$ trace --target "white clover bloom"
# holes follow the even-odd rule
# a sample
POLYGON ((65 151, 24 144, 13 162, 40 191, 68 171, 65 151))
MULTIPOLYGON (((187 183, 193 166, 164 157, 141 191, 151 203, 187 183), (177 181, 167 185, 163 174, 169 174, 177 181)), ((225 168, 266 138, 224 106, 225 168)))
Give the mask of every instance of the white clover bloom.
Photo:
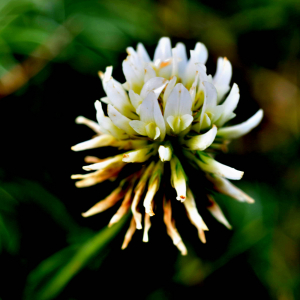
POLYGON ((194 50, 191 50, 189 60, 184 44, 178 43, 172 50, 170 38, 165 37, 160 39, 152 61, 142 44, 138 44, 136 52, 131 46, 127 50, 128 55, 122 64, 126 82, 121 84, 112 77, 112 67, 107 67, 105 73, 99 72, 106 96, 95 102, 97 114, 97 122, 79 116, 75 121, 79 124, 85 124, 97 134, 92 139, 73 146, 71 150, 78 151, 108 146, 120 148, 120 154, 108 158, 86 157, 87 164, 83 169, 92 173, 73 175, 72 179, 81 179, 75 183, 77 187, 85 187, 100 183, 108 179, 117 179, 122 168, 130 168, 132 162, 140 165, 140 170, 120 180, 119 186, 108 196, 81 215, 86 217, 99 213, 118 203, 119 207, 108 226, 112 226, 131 210, 132 219, 121 249, 126 248, 135 230, 144 228, 143 241, 148 242, 151 219, 157 209, 163 208, 164 220, 168 234, 181 253, 185 255, 187 250, 176 228, 172 215, 172 202, 179 200, 192 223, 197 229, 201 242, 206 243, 205 233, 208 229, 197 209, 197 203, 204 201, 208 209, 216 219, 227 227, 231 227, 210 192, 209 186, 213 185, 216 191, 242 202, 253 203, 253 199, 226 179, 237 180, 242 178, 243 172, 222 164, 214 159, 215 152, 225 149, 231 139, 237 138, 247 133, 259 124, 263 116, 263 111, 259 110, 253 117, 238 125, 226 126, 227 122, 235 117, 235 111, 240 97, 238 85, 234 83, 230 90, 230 83, 232 75, 232 66, 226 58, 218 58, 217 69, 215 76, 208 75, 205 64, 208 57, 208 51, 203 44, 197 43, 194 50), (190 174, 186 173, 188 162, 197 169, 202 185, 207 179, 207 199, 195 199, 188 181, 190 174), (103 112, 102 103, 107 106, 107 115, 103 112), (158 194, 163 195, 159 199, 158 194))

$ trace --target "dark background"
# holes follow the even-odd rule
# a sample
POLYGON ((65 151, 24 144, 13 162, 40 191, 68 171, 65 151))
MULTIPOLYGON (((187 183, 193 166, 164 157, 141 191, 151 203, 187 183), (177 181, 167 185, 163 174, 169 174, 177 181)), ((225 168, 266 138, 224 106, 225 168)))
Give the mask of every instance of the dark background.
POLYGON ((90 1, 76 0, 70 1, 0 0, 0 124, 1 128, 0 183, 0 271, 2 275, 0 286, 0 299, 116 299, 124 296, 133 299, 217 299, 221 297, 233 299, 269 299, 288 300, 299 299, 300 193, 300 160, 299 156, 300 104, 299 92, 300 48, 300 2, 295 0, 220 1, 90 1), (179 41, 185 42, 187 49, 193 49, 197 41, 203 42, 209 50, 208 73, 214 74, 218 56, 226 56, 233 65, 233 81, 239 85, 241 94, 235 122, 239 123, 250 117, 261 107, 266 112, 262 123, 248 135, 230 144, 228 153, 218 155, 218 161, 245 172, 244 179, 235 183, 256 200, 254 205, 243 204, 226 197, 216 198, 234 229, 230 231, 216 221, 204 210, 199 209, 210 230, 207 234, 207 244, 203 245, 198 239, 196 230, 189 222, 179 204, 175 204, 176 225, 188 249, 189 255, 182 258, 166 233, 161 210, 157 210, 149 235, 151 241, 147 244, 142 243, 142 232, 136 232, 126 251, 120 249, 129 220, 109 231, 105 228, 116 208, 85 220, 80 214, 105 196, 116 186, 112 181, 85 189, 77 189, 69 175, 80 173, 86 155, 94 154, 105 157, 112 149, 104 149, 74 153, 69 149, 72 145, 90 138, 93 133, 82 125, 76 125, 74 121, 79 114, 95 120, 94 101, 105 95, 96 72, 110 65, 114 66, 114 77, 124 83, 121 64, 126 55, 125 48, 143 42, 152 57, 160 36, 170 36, 173 45, 179 41))

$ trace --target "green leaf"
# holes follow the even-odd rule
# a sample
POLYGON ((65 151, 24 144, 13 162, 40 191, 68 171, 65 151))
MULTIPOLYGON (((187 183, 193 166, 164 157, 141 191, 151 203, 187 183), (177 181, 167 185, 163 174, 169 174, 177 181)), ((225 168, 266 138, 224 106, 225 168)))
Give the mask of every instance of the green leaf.
POLYGON ((15 206, 17 202, 7 191, 0 187, 0 200, 1 198, 0 207, 0 253, 4 249, 11 253, 15 253, 18 249, 19 245, 19 233, 17 228, 16 219, 15 206))

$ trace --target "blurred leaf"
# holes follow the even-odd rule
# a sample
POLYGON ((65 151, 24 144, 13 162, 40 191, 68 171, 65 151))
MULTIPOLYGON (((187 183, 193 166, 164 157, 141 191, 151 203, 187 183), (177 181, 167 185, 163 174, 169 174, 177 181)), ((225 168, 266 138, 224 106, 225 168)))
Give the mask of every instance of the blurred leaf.
POLYGON ((6 182, 1 184, 13 197, 19 201, 28 202, 32 202, 36 204, 42 208, 46 213, 50 215, 52 219, 69 233, 77 234, 80 230, 80 228, 76 222, 72 219, 67 210, 60 200, 55 197, 38 184, 32 181, 19 179, 20 180, 8 183, 6 182))
POLYGON ((97 255, 101 256, 101 260, 103 260, 105 256, 106 247, 111 240, 123 226, 127 218, 123 217, 117 224, 110 228, 106 227, 89 239, 80 245, 73 245, 55 254, 41 263, 29 276, 28 279, 27 291, 25 293, 27 299, 34 300, 32 299, 45 300, 54 299, 74 276, 86 265, 88 261, 97 255))
POLYGON ((229 263, 237 256, 247 251, 254 246, 259 242, 268 236, 269 232, 264 228, 262 223, 260 219, 254 220, 245 226, 239 229, 234 235, 229 246, 227 251, 217 260, 212 262, 203 260, 196 255, 193 250, 189 248, 189 255, 179 257, 178 261, 176 265, 178 270, 174 278, 176 281, 189 286, 195 285, 201 282, 206 278, 225 265, 229 263), (255 232, 257 234, 252 234, 255 232))
POLYGON ((257 259, 265 254, 261 251, 256 251, 263 245, 270 244, 270 240, 273 228, 268 220, 272 220, 274 216, 269 216, 270 211, 274 213, 274 206, 276 202, 273 193, 270 193, 268 188, 260 185, 250 185, 244 182, 243 186, 243 190, 247 192, 251 190, 251 194, 257 202, 253 204, 241 203, 229 197, 219 194, 215 194, 215 199, 222 209, 225 215, 233 226, 233 233, 226 251, 221 257, 213 261, 203 260, 198 257, 194 250, 189 247, 189 255, 180 257, 177 263, 178 270, 174 279, 179 282, 189 286, 198 284, 219 269, 227 264, 230 264, 234 258, 247 251, 255 253, 257 259), (262 199, 264 199, 264 204, 268 209, 263 212, 262 199))
POLYGON ((0 245, 0 253, 4 249, 11 253, 16 253, 19 247, 19 234, 17 226, 16 217, 15 207, 17 202, 7 191, 0 187, 0 245))
POLYGON ((268 30, 278 28, 285 24, 288 20, 286 11, 284 6, 276 5, 276 3, 272 3, 272 5, 259 7, 251 9, 246 9, 229 18, 228 21, 233 31, 240 33, 244 31, 245 32, 256 30, 268 30))

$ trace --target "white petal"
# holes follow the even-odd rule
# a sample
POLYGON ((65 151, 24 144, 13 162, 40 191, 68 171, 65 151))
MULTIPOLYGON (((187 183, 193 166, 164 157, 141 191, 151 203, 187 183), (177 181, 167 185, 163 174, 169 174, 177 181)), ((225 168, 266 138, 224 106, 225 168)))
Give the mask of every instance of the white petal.
MULTIPOLYGON (((202 119, 201 126, 200 128, 200 121, 192 126, 192 129, 197 132, 200 133, 200 130, 204 129, 208 129, 212 126, 212 122, 210 118, 207 113, 204 113, 204 115, 202 119)), ((201 117, 202 117, 201 115, 200 115, 199 121, 201 117)))
POLYGON ((236 108, 239 101, 240 96, 238 84, 234 83, 230 92, 228 96, 224 102, 221 106, 222 106, 224 110, 224 114, 228 114, 234 111, 236 108))
POLYGON ((224 178, 219 176, 208 174, 205 176, 214 184, 214 188, 219 192, 223 194, 227 195, 241 202, 253 203, 255 202, 253 198, 252 198, 240 189, 231 183, 231 182, 224 178))
POLYGON ((122 86, 121 84, 114 80, 110 80, 107 84, 107 97, 108 95, 110 101, 115 108, 121 113, 125 116, 132 119, 137 119, 137 115, 135 114, 135 110, 130 101, 126 92, 122 86))
POLYGON ((156 73, 152 67, 151 68, 150 64, 146 64, 146 66, 144 68, 145 73, 144 76, 144 82, 146 82, 150 79, 156 77, 156 73))
POLYGON ((175 75, 168 83, 164 92, 163 99, 163 105, 164 109, 167 102, 167 100, 172 91, 175 86, 177 81, 177 77, 175 75))
POLYGON ((159 156, 162 162, 166 161, 170 161, 172 157, 172 150, 170 146, 166 145, 166 147, 162 145, 160 145, 158 150, 159 154, 159 156))
POLYGON ((210 146, 213 142, 216 136, 217 132, 217 128, 214 124, 213 126, 209 131, 204 134, 198 135, 194 137, 191 138, 185 142, 185 145, 191 150, 200 150, 200 151, 204 150, 210 146))
POLYGON ((205 81, 206 82, 203 82, 205 89, 205 108, 207 109, 215 107, 217 104, 217 91, 213 84, 210 83, 205 81))
MULTIPOLYGON (((206 47, 201 43, 197 43, 194 50, 191 50, 190 53, 191 56, 186 68, 184 75, 182 80, 183 84, 189 88, 192 84, 196 75, 196 64, 201 63, 201 64, 205 64, 206 60, 207 60, 208 54, 206 47)), ((204 78, 203 78, 200 80, 208 80, 204 78)))
POLYGON ((103 111, 101 102, 100 101, 96 101, 95 103, 95 107, 97 111, 96 117, 101 128, 101 131, 107 134, 113 135, 116 139, 123 139, 128 138, 128 136, 124 130, 120 129, 114 125, 110 118, 105 116, 103 111))
POLYGON ((204 98, 205 88, 203 82, 207 81, 208 82, 209 82, 209 78, 206 74, 206 66, 200 63, 196 63, 195 66, 196 70, 196 74, 194 78, 194 82, 193 82, 189 91, 190 92, 193 104, 193 111, 197 110, 202 106, 204 102, 204 98))
POLYGON ((123 154, 118 155, 113 157, 110 157, 98 163, 93 164, 86 166, 83 167, 83 169, 87 171, 94 170, 100 170, 116 166, 121 165, 123 164, 122 160, 123 158, 123 154))
POLYGON ((127 82, 132 90, 137 93, 140 93, 142 87, 144 82, 144 70, 143 65, 138 56, 132 48, 127 48, 127 49, 130 54, 123 62, 122 65, 124 74, 127 82))
POLYGON ((202 63, 199 62, 195 64, 196 72, 198 72, 200 79, 201 82, 206 81, 212 83, 211 75, 207 75, 206 71, 207 73, 206 66, 202 63))
POLYGON ((195 48, 193 54, 192 54, 194 62, 196 63, 200 63, 205 64, 207 60, 208 56, 208 52, 206 46, 203 44, 199 42, 197 42, 195 48))
POLYGON ((123 115, 111 105, 109 103, 107 111, 109 117, 114 124, 119 128, 123 130, 129 135, 136 135, 136 133, 130 125, 131 119, 128 118, 123 115))
POLYGON ((260 123, 263 117, 263 111, 261 108, 259 111, 246 121, 240 124, 234 126, 226 127, 219 129, 218 132, 217 136, 219 136, 226 139, 233 139, 238 138, 248 133, 249 132, 260 123))
POLYGON ((164 37, 159 40, 158 45, 155 50, 154 57, 154 62, 158 60, 163 61, 171 57, 172 57, 171 44, 171 42, 169 38, 168 37, 164 37))
POLYGON ((244 172, 235 169, 222 164, 218 162, 212 158, 200 152, 198 152, 200 158, 197 162, 200 168, 206 172, 216 174, 223 177, 234 180, 238 180, 242 178, 244 172))
POLYGON ((144 162, 150 158, 150 156, 154 155, 157 151, 157 148, 155 147, 147 147, 145 148, 133 151, 128 152, 123 155, 123 162, 131 163, 144 162))
POLYGON ((111 102, 108 97, 103 97, 99 100, 102 100, 100 101, 107 104, 111 104, 111 102))
POLYGON ((147 63, 150 62, 150 58, 143 44, 142 43, 138 43, 137 48, 137 53, 139 57, 142 61, 147 62, 147 63))
POLYGON ((167 123, 171 128, 174 133, 175 129, 176 128, 180 126, 180 124, 179 122, 178 126, 176 126, 175 121, 180 122, 180 121, 181 120, 177 117, 175 118, 174 116, 171 116, 167 117, 167 123))
POLYGON ((199 84, 199 74, 196 74, 195 79, 190 89, 189 88, 189 92, 191 96, 192 102, 194 103, 196 95, 197 90, 196 92, 196 90, 199 84))
POLYGON ((106 88, 108 81, 112 79, 112 73, 113 67, 111 66, 108 67, 106 67, 106 70, 104 74, 101 72, 99 72, 99 75, 102 81, 103 88, 106 93, 106 88))
POLYGON ((165 136, 166 131, 165 127, 165 123, 158 103, 157 98, 154 92, 150 92, 144 100, 140 106, 140 115, 141 121, 145 122, 147 124, 154 122, 156 124, 160 131, 160 139, 163 140, 165 136))
POLYGON ((147 134, 147 135, 150 139, 155 140, 160 136, 160 131, 158 127, 156 126, 155 122, 150 122, 152 123, 149 123, 145 126, 147 134))
POLYGON ((155 140, 159 137, 161 133, 160 134, 160 130, 157 126, 155 129, 155 133, 154 140, 155 140))
POLYGON ((75 121, 77 125, 78 124, 83 124, 89 127, 96 132, 96 133, 101 134, 101 129, 99 125, 95 122, 82 116, 78 116, 75 121))
POLYGON ((181 201, 182 203, 186 198, 186 180, 184 171, 180 162, 176 156, 175 156, 171 159, 170 163, 171 169, 171 183, 174 187, 177 193, 177 195, 176 199, 181 201))
POLYGON ((118 149, 130 150, 135 149, 139 149, 144 147, 148 145, 148 141, 143 139, 125 139, 127 140, 122 140, 117 142, 114 146, 120 148, 118 149))
POLYGON ((181 131, 183 131, 190 126, 193 121, 193 117, 190 114, 186 114, 182 116, 181 119, 181 131))
POLYGON ((95 108, 97 112, 97 115, 96 115, 98 123, 101 123, 103 117, 105 117, 102 106, 101 102, 98 100, 96 100, 94 104, 95 108))
POLYGON ((182 43, 177 43, 176 45, 177 55, 180 59, 180 61, 178 63, 178 75, 181 79, 183 77, 187 63, 187 57, 186 48, 184 44, 182 43))
POLYGON ((226 57, 224 58, 218 58, 217 65, 217 70, 215 75, 213 79, 213 82, 218 92, 218 102, 220 102, 225 94, 229 91, 229 85, 232 75, 232 68, 231 64, 227 58, 226 57))
POLYGON ((196 206, 195 200, 189 188, 187 192, 187 197, 183 203, 188 213, 188 216, 192 224, 197 228, 199 237, 202 242, 205 243, 206 243, 206 239, 205 237, 204 230, 207 231, 208 229, 202 218, 199 213, 196 206))
MULTIPOLYGON (((130 84, 127 82, 126 82, 122 84, 123 88, 128 91, 130 90, 130 84)), ((111 104, 111 103, 110 102, 110 104, 111 104)))
POLYGON ((166 78, 170 78, 172 70, 172 57, 171 42, 169 38, 165 37, 164 37, 159 40, 159 41, 158 45, 155 50, 154 57, 154 64, 157 66, 158 70, 158 76, 166 78))
POLYGON ((150 180, 149 183, 148 191, 147 192, 144 200, 143 205, 145 208, 145 212, 151 216, 153 216, 155 215, 153 211, 153 199, 155 195, 159 188, 160 182, 160 178, 155 178, 155 174, 154 177, 154 179, 153 176, 152 177, 150 180))
POLYGON ((174 47, 172 50, 172 71, 171 75, 172 77, 174 76, 178 76, 178 66, 180 59, 178 56, 177 51, 176 47, 175 49, 174 47))
POLYGON ((155 96, 156 94, 156 100, 168 82, 169 81, 164 78, 156 77, 149 79, 144 85, 141 91, 140 95, 142 99, 145 99, 146 97, 150 92, 154 92, 155 96))
POLYGON ((211 127, 212 123, 211 120, 207 114, 205 112, 204 117, 202 121, 202 128, 207 128, 211 127))
POLYGON ((164 114, 165 120, 170 116, 182 116, 186 114, 192 115, 191 106, 192 108, 192 102, 191 97, 188 91, 182 84, 178 83, 174 88, 168 98, 166 105, 164 114))
POLYGON ((149 240, 149 238, 148 233, 151 226, 151 224, 150 215, 146 213, 145 212, 144 223, 144 227, 143 238, 143 242, 148 242, 149 240))
POLYGON ((80 151, 89 149, 93 149, 98 147, 102 147, 111 145, 113 141, 116 141, 114 137, 113 136, 104 134, 96 137, 90 140, 80 143, 76 145, 71 148, 74 151, 80 151))
POLYGON ((211 110, 215 108, 217 104, 217 92, 213 84, 205 81, 203 83, 205 89, 204 92, 204 101, 200 117, 200 122, 199 127, 200 125, 200 130, 206 127, 203 126, 204 115, 208 112, 207 111, 211 110))
POLYGON ((129 123, 132 128, 139 134, 145 136, 147 135, 146 129, 145 126, 146 128, 146 123, 141 121, 135 120, 129 123))
POLYGON ((142 225, 141 222, 142 216, 140 212, 138 210, 138 205, 142 196, 147 183, 155 165, 154 161, 152 161, 148 166, 146 170, 142 173, 142 176, 139 181, 134 191, 135 193, 133 201, 132 200, 131 210, 135 220, 137 229, 142 229, 142 225))
POLYGON ((240 95, 238 86, 234 83, 232 88, 228 96, 222 105, 220 105, 220 106, 222 110, 221 118, 218 119, 216 123, 217 127, 221 127, 234 116, 233 113, 233 112, 236 108, 239 101, 240 95))
POLYGON ((136 109, 138 108, 141 103, 142 103, 143 99, 140 95, 136 94, 133 90, 129 90, 129 95, 131 103, 134 107, 136 109))
POLYGON ((140 119, 147 124, 153 122, 154 122, 154 102, 158 100, 157 99, 155 93, 151 92, 152 93, 149 93, 140 106, 140 119))
POLYGON ((157 100, 155 100, 154 103, 154 119, 156 124, 160 131, 160 140, 164 140, 166 133, 166 127, 164 119, 159 105, 157 100))
POLYGON ((190 121, 190 117, 185 116, 181 122, 181 118, 185 115, 189 115, 192 116, 192 112, 191 108, 192 106, 192 102, 191 97, 187 89, 181 84, 177 84, 172 91, 168 99, 165 107, 164 116, 167 126, 167 130, 169 134, 179 134, 188 123, 190 121))

